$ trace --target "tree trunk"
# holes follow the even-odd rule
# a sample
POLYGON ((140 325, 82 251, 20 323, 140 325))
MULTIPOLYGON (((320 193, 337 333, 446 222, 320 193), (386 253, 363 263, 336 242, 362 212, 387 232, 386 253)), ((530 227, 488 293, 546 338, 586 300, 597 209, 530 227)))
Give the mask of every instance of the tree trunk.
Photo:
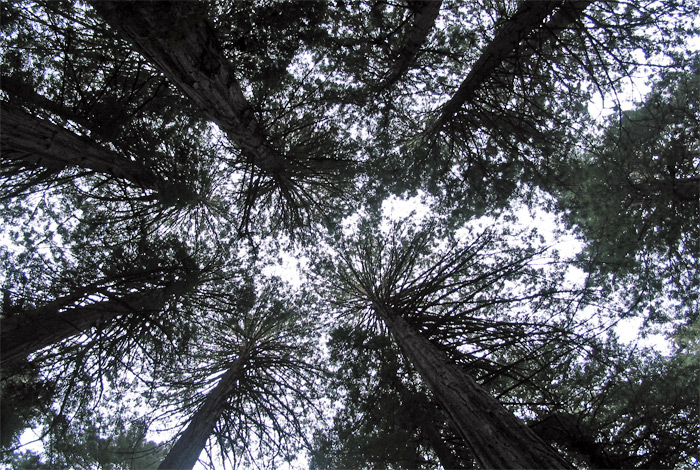
POLYGON ((4 101, 0 101, 0 109, 2 113, 2 126, 0 126, 0 146, 3 164, 10 162, 18 166, 33 167, 38 166, 59 171, 67 167, 76 167, 114 176, 129 181, 139 187, 157 190, 165 184, 152 172, 144 166, 108 149, 104 148, 46 120, 31 115, 20 108, 4 101))
POLYGON ((228 398, 235 389, 244 372, 244 368, 250 356, 250 347, 246 342, 242 348, 239 356, 223 376, 217 385, 207 396, 203 404, 196 412, 185 430, 178 439, 158 468, 162 470, 181 469, 192 469, 196 463, 206 443, 225 408, 228 398))
POLYGON ((175 282, 169 286, 144 293, 138 292, 126 295, 118 299, 112 299, 87 305, 76 306, 63 309, 60 301, 53 302, 45 306, 29 311, 20 312, 2 320, 0 324, 2 328, 0 335, 0 359, 2 366, 9 366, 25 358, 30 354, 50 345, 84 332, 100 324, 107 323, 122 315, 134 312, 145 314, 162 310, 171 294, 182 290, 183 283, 175 282))
POLYGON ((541 53, 548 42, 557 38, 558 34, 563 30, 570 29, 580 20, 582 13, 596 0, 566 0, 563 4, 551 18, 531 37, 527 41, 517 52, 518 58, 528 58, 537 53, 541 53))
POLYGON ((442 126, 454 116, 465 103, 473 99, 478 88, 490 78, 505 58, 519 48, 521 41, 542 25, 546 17, 553 13, 556 8, 562 4, 562 0, 546 1, 531 1, 523 0, 515 14, 502 26, 493 39, 486 47, 453 97, 443 105, 439 117, 426 129, 426 134, 430 135, 441 130, 442 126))
MULTIPOLYGON (((444 470, 461 470, 472 467, 464 467, 446 443, 436 423, 436 405, 427 395, 420 393, 417 400, 412 398, 413 406, 409 408, 410 419, 417 424, 420 431, 421 437, 426 438, 444 470)), ((397 392, 408 400, 414 393, 407 388, 401 379, 396 382, 397 392)), ((443 419, 438 419, 442 423, 443 419)))
POLYGON ((118 30, 137 47, 144 57, 167 77, 223 130, 233 142, 239 145, 253 165, 268 173, 279 174, 286 170, 288 163, 285 157, 271 146, 267 140, 264 130, 257 120, 238 83, 216 36, 213 24, 207 18, 206 5, 198 2, 156 1, 100 1, 92 0, 91 5, 109 24, 118 30))
POLYGON ((396 60, 389 71, 381 86, 382 89, 386 89, 392 86, 409 68, 415 59, 421 46, 425 43, 426 39, 433 27, 440 10, 442 0, 422 0, 413 2, 415 11, 414 20, 411 28, 406 34, 398 52, 396 60))
POLYGON ((408 359, 414 366, 452 420, 461 437, 469 445, 480 464, 485 468, 511 469, 515 468, 538 469, 557 469, 572 468, 564 459, 491 396, 460 368, 451 362, 447 356, 421 335, 403 318, 382 305, 375 303, 374 307, 377 314, 382 319, 408 359))

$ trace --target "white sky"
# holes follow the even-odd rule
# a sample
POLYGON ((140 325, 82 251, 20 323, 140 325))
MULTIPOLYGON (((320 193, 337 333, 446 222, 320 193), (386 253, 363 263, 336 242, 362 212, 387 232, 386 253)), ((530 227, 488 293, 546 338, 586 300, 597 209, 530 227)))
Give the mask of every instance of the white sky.
MULTIPOLYGON (((615 329, 621 340, 626 343, 637 341, 642 346, 653 347, 663 353, 670 353, 668 342, 662 335, 652 335, 643 340, 639 340, 639 329, 643 320, 638 317, 620 321, 615 329)), ((382 208, 389 219, 394 221, 407 217, 413 210, 415 218, 422 219, 428 214, 428 208, 420 202, 420 197, 405 199, 393 197, 383 202, 382 208)), ((300 272, 300 265, 304 265, 308 260, 297 258, 288 253, 280 253, 279 263, 263 269, 265 273, 279 275, 295 287, 299 287, 303 281, 300 272)), ((556 221, 553 215, 537 210, 533 216, 527 210, 520 210, 518 215, 524 225, 535 223, 545 237, 555 238, 554 230, 556 226, 556 221)), ((646 82, 647 77, 641 76, 628 84, 624 92, 619 95, 623 109, 631 107, 635 101, 639 102, 650 89, 646 82)), ((611 113, 614 102, 613 98, 596 95, 588 107, 589 111, 594 118, 603 119, 611 113)), ((565 256, 574 254, 582 248, 581 242, 572 236, 564 236, 556 240, 555 247, 565 256)), ((39 436, 35 430, 28 429, 22 435, 20 440, 24 445, 24 449, 41 453, 42 445, 37 440, 39 436)), ((302 456, 294 464, 281 467, 282 470, 289 470, 293 468, 307 468, 308 460, 302 456)), ((10 249, 14 246, 5 232, 0 230, 0 245, 10 249)), ((690 49, 696 50, 700 49, 700 37, 689 44, 690 49)), ((203 465, 197 464, 194 469, 205 470, 203 465)), ((0 282, 4 280, 0 273, 0 282)))

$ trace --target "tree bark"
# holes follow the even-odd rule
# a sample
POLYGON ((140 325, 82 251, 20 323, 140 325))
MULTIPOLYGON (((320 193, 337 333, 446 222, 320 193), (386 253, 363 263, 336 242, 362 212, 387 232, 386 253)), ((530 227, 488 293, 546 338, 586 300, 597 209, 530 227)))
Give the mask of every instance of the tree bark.
POLYGON ((100 324, 107 323, 122 315, 134 312, 145 314, 162 310, 171 294, 182 290, 183 284, 178 281, 169 286, 147 292, 138 292, 126 295, 121 298, 108 300, 91 304, 62 308, 66 303, 59 300, 30 311, 19 312, 1 320, 0 325, 2 329, 0 336, 0 365, 9 366, 25 358, 30 354, 50 345, 84 332, 100 324))
MULTIPOLYGON (((412 399, 413 405, 409 410, 410 419, 416 423, 422 437, 428 440, 430 445, 438 459, 443 470, 462 470, 473 467, 464 467, 446 443, 436 423, 436 415, 435 410, 437 406, 427 395, 421 393, 418 400, 412 399)), ((408 400, 413 394, 405 385, 402 380, 399 379, 396 384, 399 394, 408 400)))
POLYGON ((239 145, 253 165, 266 172, 274 174, 284 173, 288 165, 287 159, 268 142, 264 130, 255 118, 253 110, 246 99, 216 36, 214 27, 207 17, 205 4, 189 1, 101 1, 91 0, 91 5, 106 21, 137 47, 143 56, 169 79, 222 129, 232 141, 239 145))
POLYGON ((425 42, 434 25, 442 4, 442 0, 422 0, 413 2, 415 11, 414 20, 411 28, 405 36, 398 53, 397 58, 389 71, 381 86, 382 89, 386 89, 392 86, 409 68, 415 59, 421 47, 425 42))
POLYGON ((158 468, 162 470, 183 469, 192 469, 196 463, 217 422, 225 409, 228 398, 235 389, 244 372, 244 368, 250 356, 251 349, 248 343, 244 343, 239 356, 223 376, 217 385, 207 396, 203 404, 192 417, 188 426, 178 439, 158 468))
POLYGON ((582 14, 586 8, 597 0, 566 0, 561 7, 537 32, 532 38, 528 39, 527 44, 517 52, 519 57, 529 57, 538 52, 542 51, 544 46, 551 40, 557 39, 558 33, 569 28, 580 19, 582 14))
POLYGON ((31 115, 20 108, 4 101, 0 101, 0 109, 2 113, 2 126, 0 126, 0 146, 3 164, 13 164, 18 166, 33 167, 38 166, 58 171, 67 167, 78 167, 126 180, 141 188, 158 190, 168 186, 146 167, 119 154, 90 141, 46 120, 31 115))
POLYGON ((374 309, 398 343, 407 359, 411 362, 453 421, 461 437, 472 450, 482 467, 505 469, 523 468, 528 469, 560 469, 573 468, 564 459, 491 396, 460 368, 451 362, 447 356, 421 335, 403 318, 384 306, 375 302, 374 309))
POLYGON ((519 48, 521 42, 536 30, 543 25, 543 21, 562 4, 562 0, 546 1, 533 1, 523 0, 515 14, 501 28, 490 43, 486 47, 452 98, 443 105, 439 117, 426 129, 426 134, 430 135, 440 130, 444 124, 452 118, 465 103, 473 99, 478 88, 489 79, 506 57, 519 48))

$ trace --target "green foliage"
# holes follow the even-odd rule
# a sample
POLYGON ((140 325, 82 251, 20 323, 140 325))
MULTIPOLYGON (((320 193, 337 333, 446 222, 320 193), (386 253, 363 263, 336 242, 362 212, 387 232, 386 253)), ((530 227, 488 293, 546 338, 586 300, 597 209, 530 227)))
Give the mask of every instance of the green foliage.
POLYGON ((0 433, 0 446, 3 451, 18 446, 20 434, 27 428, 35 425, 42 414, 48 411, 54 391, 51 383, 40 378, 37 368, 26 362, 17 365, 11 369, 4 369, 0 381, 0 433))
POLYGON ((697 251, 700 235, 697 222, 700 218, 700 190, 698 150, 700 143, 700 124, 697 107, 700 96, 700 58, 696 55, 690 60, 676 59, 686 70, 681 72, 673 69, 662 73, 643 102, 634 109, 626 111, 619 110, 609 119, 607 128, 596 146, 564 171, 565 178, 558 202, 567 222, 577 227, 588 244, 583 256, 588 269, 594 272, 614 273, 621 278, 628 274, 629 282, 619 281, 635 295, 640 306, 646 308, 650 319, 663 322, 666 316, 692 318, 697 315, 697 275, 697 251), (661 312, 653 303, 662 294, 678 302, 675 312, 661 312))
POLYGON ((697 356, 700 130, 700 59, 687 45, 698 36, 699 4, 691 0, 551 3, 551 14, 515 36, 503 35, 519 26, 513 18, 529 4, 509 0, 424 2, 372 0, 353 2, 279 2, 275 0, 164 3, 150 10, 141 3, 119 3, 112 16, 107 2, 25 0, 0 4, 0 99, 38 129, 55 129, 30 151, 34 133, 3 126, 0 168, 0 275, 5 325, 53 308, 59 318, 68 310, 140 301, 133 310, 27 355, 28 362, 3 370, 1 410, 3 463, 18 468, 153 468, 167 448, 151 441, 156 429, 166 430, 165 441, 188 422, 246 345, 255 344, 244 374, 227 398, 201 461, 214 467, 278 467, 309 449, 312 468, 475 468, 476 462, 375 313, 377 304, 388 305, 550 443, 581 466, 613 468, 689 468, 697 464, 697 356), (520 229, 517 209, 551 210, 586 243, 576 268, 549 248, 538 230, 520 229), (631 349, 604 338, 617 318, 640 314, 673 341, 673 355, 631 349), (587 114, 593 96, 620 101, 625 81, 651 71, 651 91, 644 100, 600 123, 587 114), (429 210, 390 224, 382 212, 386 200, 417 195, 429 210), (274 277, 290 253, 300 262, 300 290, 274 277), (16 448, 22 430, 37 430, 44 450, 36 454, 16 448), (119 20, 131 10, 152 27, 136 39, 119 20), (49 151, 65 136, 75 137, 75 149, 59 158, 49 151), (192 51, 176 38, 202 40, 192 51), (193 71, 176 78, 172 69, 193 71))
POLYGON ((57 438, 51 442, 51 454, 43 457, 30 451, 9 456, 4 463, 18 469, 69 468, 79 470, 101 469, 106 470, 148 470, 157 468, 167 449, 146 439, 144 427, 138 423, 124 423, 119 421, 111 423, 98 423, 91 421, 77 426, 65 427, 57 438))
POLYGON ((558 410, 543 405, 532 428, 543 437, 563 447, 583 465, 598 468, 693 468, 700 445, 697 403, 697 391, 700 383, 695 364, 688 363, 681 355, 666 357, 650 350, 636 350, 612 342, 597 351, 597 360, 579 366, 576 371, 560 381, 552 397, 557 403, 558 410))
POLYGON ((697 225, 692 223, 698 216, 697 146, 700 140, 696 103, 700 97, 700 60, 697 56, 688 66, 687 73, 671 72, 665 73, 637 109, 619 112, 609 121, 609 127, 599 147, 593 150, 576 170, 576 182, 581 185, 561 200, 563 207, 571 212, 572 223, 578 223, 588 238, 601 246, 597 249, 604 258, 599 262, 613 264, 618 260, 632 262, 637 255, 645 252, 671 258, 687 256, 698 239, 697 225), (609 220, 614 220, 617 230, 613 231, 609 220))

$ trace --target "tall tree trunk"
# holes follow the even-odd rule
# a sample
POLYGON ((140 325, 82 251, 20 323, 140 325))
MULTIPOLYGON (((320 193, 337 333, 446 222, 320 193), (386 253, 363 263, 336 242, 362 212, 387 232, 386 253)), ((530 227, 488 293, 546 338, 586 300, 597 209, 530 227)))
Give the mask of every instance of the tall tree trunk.
POLYGON ((244 343, 239 356, 223 376, 217 385, 207 396, 203 404, 196 412, 185 430, 178 439, 158 468, 159 470, 192 469, 196 463, 206 443, 225 408, 228 398, 235 389, 244 372, 244 368, 250 356, 251 347, 248 343, 244 343))
POLYGON ((145 314, 162 310, 170 296, 183 290, 184 282, 175 282, 169 286, 146 292, 138 292, 126 295, 121 298, 85 305, 63 308, 62 302, 57 301, 30 311, 18 312, 0 322, 1 329, 0 338, 0 365, 9 366, 25 358, 30 354, 50 345, 84 332, 93 327, 110 322, 119 316, 134 312, 145 314))
POLYGON ((534 1, 522 0, 518 9, 512 17, 504 23, 493 39, 486 47, 452 98, 442 105, 439 117, 427 127, 426 134, 430 135, 441 130, 442 126, 454 116, 464 104, 473 99, 475 93, 493 74, 506 57, 518 49, 523 40, 543 25, 545 18, 551 14, 562 4, 562 0, 552 0, 534 1))
POLYGON ((253 110, 246 99, 216 36, 214 27, 207 17, 206 4, 189 1, 101 1, 92 0, 91 5, 109 24, 121 32, 123 36, 133 43, 146 59, 169 79, 222 129, 232 141, 239 145, 253 165, 266 172, 279 175, 285 172, 289 163, 283 155, 271 146, 262 127, 256 119, 253 110))
POLYGON ((3 165, 14 165, 18 167, 42 167, 59 171, 67 167, 78 167, 129 181, 139 187, 157 190, 167 186, 165 182, 161 181, 154 173, 144 166, 130 159, 75 134, 46 120, 31 115, 15 105, 0 100, 0 109, 2 113, 2 126, 0 126, 0 149, 2 156, 3 165))
MULTIPOLYGON (((410 419, 416 423, 422 437, 427 439, 439 462, 444 470, 460 470, 473 467, 464 467, 453 453, 446 443, 436 423, 436 409, 437 405, 426 395, 421 392, 418 397, 411 399, 413 405, 409 410, 410 419)), ((396 384, 397 391, 408 400, 415 392, 410 391, 400 378, 396 384)))
POLYGON ((577 26, 584 27, 580 20, 583 13, 595 0, 565 0, 561 7, 557 11, 549 20, 521 45, 516 54, 521 60, 543 51, 548 42, 555 40, 562 31, 568 29, 573 29, 577 26))
POLYGON ((414 20, 410 29, 406 33, 397 55, 396 59, 392 66, 388 71, 381 85, 382 90, 390 87, 400 79, 414 61, 421 47, 425 42, 433 27, 440 10, 442 0, 421 0, 412 2, 414 12, 414 20))
POLYGON ((383 305, 375 302, 374 307, 377 314, 383 321, 401 348, 407 359, 411 362, 453 421, 460 435, 470 447, 480 464, 485 468, 511 469, 516 468, 543 469, 557 469, 572 468, 565 460, 481 387, 467 374, 434 345, 415 330, 406 320, 383 305))

